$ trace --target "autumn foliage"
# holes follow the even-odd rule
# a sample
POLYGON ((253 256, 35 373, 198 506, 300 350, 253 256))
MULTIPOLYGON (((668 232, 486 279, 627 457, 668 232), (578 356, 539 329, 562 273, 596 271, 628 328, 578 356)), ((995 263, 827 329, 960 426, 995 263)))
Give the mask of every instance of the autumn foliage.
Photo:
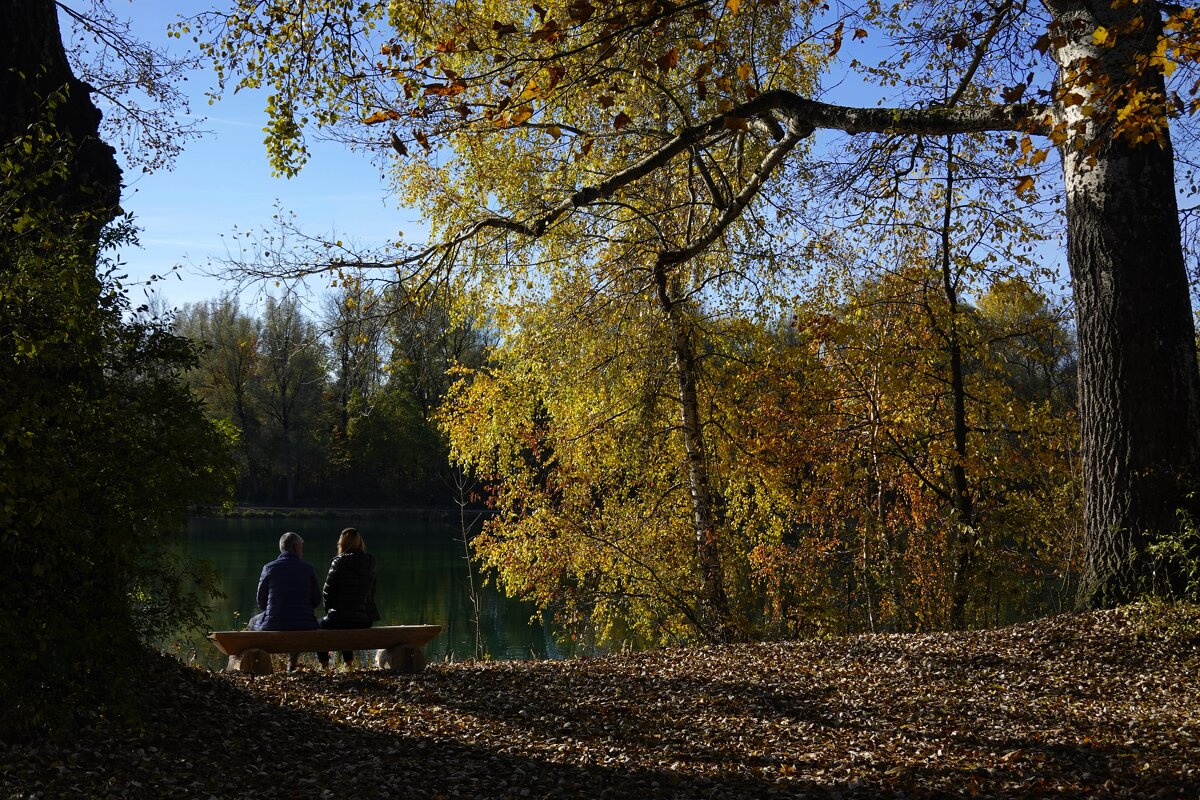
POLYGON ((397 284, 446 280, 490 315, 497 343, 488 366, 462 374, 440 415, 456 462, 485 481, 499 515, 476 547, 503 586, 613 640, 727 639, 866 629, 919 630, 997 622, 1063 605, 1083 569, 1082 605, 1110 605, 1155 589, 1148 544, 1173 529, 1200 452, 1200 389, 1173 185, 1172 125, 1185 127, 1195 93, 1195 18, 1188 10, 1136 4, 873 2, 856 9, 782 0, 554 2, 245 3, 180 25, 207 49, 223 86, 268 88, 268 153, 277 171, 292 175, 306 160, 305 137, 315 130, 386 159, 401 200, 422 209, 431 241, 393 253, 397 284), (1060 306, 1053 247, 1065 230, 1076 326, 1060 306), (1063 191, 1048 189, 1056 150, 1063 191))

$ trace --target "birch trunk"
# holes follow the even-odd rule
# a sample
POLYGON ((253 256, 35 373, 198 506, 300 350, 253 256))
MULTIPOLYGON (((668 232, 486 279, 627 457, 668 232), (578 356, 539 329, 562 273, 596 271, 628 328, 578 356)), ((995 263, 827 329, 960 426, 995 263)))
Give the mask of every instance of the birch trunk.
POLYGON ((678 303, 670 296, 665 267, 660 263, 654 267, 660 309, 666 318, 671 335, 674 363, 679 395, 681 432, 686 456, 686 472, 691 497, 693 517, 694 547, 701 580, 700 617, 704 627, 703 634, 717 641, 729 640, 733 634, 728 600, 724 586, 724 576, 719 543, 719 522, 712 494, 697 390, 695 354, 689 326, 683 317, 678 303))

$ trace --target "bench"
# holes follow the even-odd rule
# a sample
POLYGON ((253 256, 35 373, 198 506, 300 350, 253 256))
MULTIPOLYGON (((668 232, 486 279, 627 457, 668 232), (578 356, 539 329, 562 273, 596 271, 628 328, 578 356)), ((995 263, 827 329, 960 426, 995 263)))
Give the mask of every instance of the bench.
POLYGON ((376 658, 377 667, 398 672, 417 673, 424 669, 426 661, 421 648, 441 631, 441 625, 399 625, 347 630, 319 629, 296 631, 214 631, 207 636, 229 659, 226 670, 255 674, 270 674, 273 670, 268 653, 290 653, 344 651, 375 649, 379 651, 376 658))

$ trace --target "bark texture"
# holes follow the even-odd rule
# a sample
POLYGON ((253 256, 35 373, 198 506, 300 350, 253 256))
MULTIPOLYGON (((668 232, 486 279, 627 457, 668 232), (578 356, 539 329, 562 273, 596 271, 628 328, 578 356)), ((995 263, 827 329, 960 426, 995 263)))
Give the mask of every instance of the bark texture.
POLYGON ((701 579, 700 618, 703 635, 713 640, 724 641, 733 637, 729 603, 725 588, 720 546, 720 529, 718 515, 712 495, 697 389, 696 362, 690 330, 677 301, 671 296, 665 267, 660 261, 655 267, 655 278, 660 309, 666 319, 671 334, 673 358, 679 393, 681 431, 687 462, 686 472, 692 502, 694 546, 701 579))
POLYGON ((1070 42, 1055 54, 1064 73, 1091 59, 1094 73, 1106 79, 1091 86, 1088 104, 1099 111, 1090 117, 1081 116, 1082 105, 1063 109, 1061 119, 1085 136, 1082 149, 1069 142, 1063 149, 1068 225, 1068 249, 1079 336, 1079 391, 1085 507, 1086 554, 1078 601, 1079 607, 1102 607, 1128 601, 1145 592, 1179 593, 1179 576, 1159 574, 1145 550, 1156 536, 1176 529, 1178 511, 1187 508, 1200 450, 1200 379, 1197 372, 1195 336, 1176 205, 1172 148, 1165 129, 1159 142, 1135 143, 1115 124, 1121 96, 1113 87, 1162 93, 1162 76, 1137 66, 1138 56, 1162 34, 1157 10, 1128 3, 1117 9, 1106 4, 1050 3, 1063 30, 1071 33, 1070 42), (1121 31, 1139 14, 1148 36, 1113 47, 1096 47, 1091 32, 1100 27, 1121 31))

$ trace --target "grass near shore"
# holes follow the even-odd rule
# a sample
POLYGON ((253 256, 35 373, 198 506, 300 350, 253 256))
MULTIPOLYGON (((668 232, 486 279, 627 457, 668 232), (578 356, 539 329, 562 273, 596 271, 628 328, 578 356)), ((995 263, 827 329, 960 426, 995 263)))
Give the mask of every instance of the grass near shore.
POLYGON ((1196 798, 1200 792, 1200 611, 1195 607, 1141 607, 1063 616, 992 631, 951 634, 862 636, 811 642, 680 649, 566 661, 437 664, 415 677, 369 670, 329 674, 313 671, 256 678, 207 673, 164 658, 147 688, 158 711, 138 727, 109 721, 79 732, 65 745, 29 741, 0 744, 0 798, 66 797, 447 798, 810 798, 1075 797, 1196 798))

